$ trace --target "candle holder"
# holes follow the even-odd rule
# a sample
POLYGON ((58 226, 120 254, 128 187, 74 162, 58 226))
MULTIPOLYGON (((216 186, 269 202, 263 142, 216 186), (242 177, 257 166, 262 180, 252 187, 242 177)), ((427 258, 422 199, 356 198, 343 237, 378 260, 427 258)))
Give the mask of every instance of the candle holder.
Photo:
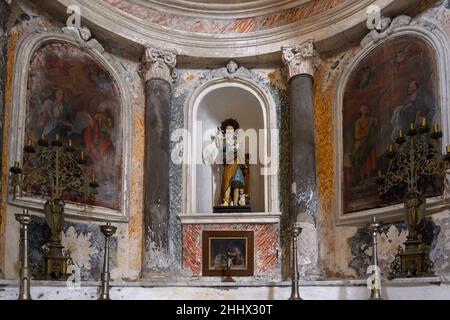
POLYGON ((20 286, 18 300, 32 300, 30 291, 31 283, 31 271, 29 267, 28 254, 28 248, 29 244, 28 239, 28 227, 32 221, 32 216, 29 215, 27 209, 21 214, 15 214, 15 218, 21 225, 23 231, 22 236, 22 252, 21 257, 20 280, 20 286))
POLYGON ((110 282, 110 272, 109 261, 110 239, 112 235, 114 235, 117 229, 116 227, 112 226, 109 221, 107 224, 100 227, 101 232, 104 234, 105 238, 104 257, 103 270, 101 274, 101 291, 100 295, 99 300, 110 300, 110 296, 109 292, 110 288, 109 284, 110 282))
POLYGON ((378 259, 377 236, 379 229, 380 231, 381 224, 377 222, 376 217, 373 217, 371 224, 369 226, 369 230, 372 234, 373 241, 372 248, 372 254, 373 260, 372 265, 373 271, 375 274, 375 279, 373 280, 375 283, 372 282, 371 291, 371 295, 369 300, 383 300, 381 296, 381 282, 379 277, 381 276, 380 271, 378 264, 378 259))
POLYGON ((61 242, 61 235, 64 225, 64 212, 65 202, 63 198, 69 192, 74 192, 80 195, 85 199, 94 199, 98 183, 94 180, 89 182, 86 172, 86 160, 82 151, 79 158, 75 153, 71 139, 65 144, 57 133, 51 144, 42 136, 39 140, 37 146, 33 145, 32 139, 28 139, 24 148, 23 167, 17 160, 10 170, 11 176, 10 182, 13 188, 13 197, 16 198, 18 192, 21 197, 23 193, 32 194, 43 194, 48 197, 43 209, 51 234, 51 238, 43 253, 44 266, 43 272, 36 275, 36 279, 53 280, 64 280, 68 277, 67 266, 70 256, 63 252, 64 247, 61 242))
POLYGON ((418 236, 418 226, 425 213, 426 198, 425 200, 423 177, 445 177, 450 159, 450 150, 448 146, 446 154, 442 155, 440 144, 442 133, 436 124, 431 131, 427 121, 424 117, 417 127, 411 122, 406 138, 401 131, 397 140, 397 148, 390 146, 387 151, 386 156, 391 159, 386 174, 379 174, 377 181, 380 186, 380 196, 387 197, 392 193, 402 196, 405 204, 405 221, 408 228, 408 233, 404 251, 401 247, 391 266, 391 273, 389 278, 404 277, 429 276, 434 275, 433 264, 429 257, 428 249, 418 236))
POLYGON ((298 259, 297 247, 298 237, 301 233, 302 232, 302 228, 298 226, 294 226, 292 230, 292 267, 291 282, 292 280, 291 287, 291 295, 289 299, 290 300, 302 300, 299 293, 299 280, 298 259))

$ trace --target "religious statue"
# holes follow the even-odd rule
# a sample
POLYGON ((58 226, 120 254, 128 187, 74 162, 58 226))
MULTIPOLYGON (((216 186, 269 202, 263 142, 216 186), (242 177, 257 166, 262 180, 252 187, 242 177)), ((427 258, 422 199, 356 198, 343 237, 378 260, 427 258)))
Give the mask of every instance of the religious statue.
POLYGON ((241 146, 238 139, 238 131, 240 127, 238 122, 233 119, 226 119, 218 128, 218 132, 214 138, 219 152, 222 150, 223 159, 222 163, 223 167, 221 186, 221 203, 219 207, 215 207, 215 211, 220 207, 228 208, 233 207, 249 208, 247 203, 248 193, 248 185, 245 184, 249 181, 248 175, 249 175, 248 155, 242 156, 241 146))
POLYGON ((44 212, 46 217, 47 223, 51 231, 51 243, 57 243, 61 242, 61 233, 63 229, 64 221, 64 208, 65 204, 63 200, 58 198, 48 200, 44 206, 44 212))

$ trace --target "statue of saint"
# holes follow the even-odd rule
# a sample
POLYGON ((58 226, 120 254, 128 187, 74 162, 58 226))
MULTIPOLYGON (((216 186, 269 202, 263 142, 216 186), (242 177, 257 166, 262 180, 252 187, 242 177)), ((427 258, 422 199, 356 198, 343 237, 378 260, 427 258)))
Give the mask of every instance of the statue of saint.
POLYGON ((237 130, 239 129, 239 125, 237 121, 232 119, 226 119, 218 129, 219 132, 216 138, 216 143, 218 148, 223 150, 223 170, 221 188, 221 197, 222 201, 221 206, 238 206, 246 203, 241 199, 245 191, 245 183, 246 181, 245 174, 248 174, 248 167, 245 160, 240 162, 239 152, 241 147, 238 141, 237 130))
POLYGON ((65 204, 63 200, 59 199, 55 199, 52 201, 48 201, 44 206, 44 212, 46 217, 47 223, 51 231, 51 243, 61 243, 61 232, 63 231, 64 221, 64 206, 65 204))

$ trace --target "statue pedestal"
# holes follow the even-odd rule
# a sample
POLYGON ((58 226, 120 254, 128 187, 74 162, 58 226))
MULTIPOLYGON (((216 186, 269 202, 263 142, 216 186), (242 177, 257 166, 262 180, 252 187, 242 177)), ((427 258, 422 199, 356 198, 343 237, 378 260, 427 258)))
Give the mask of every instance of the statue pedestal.
POLYGON ((49 251, 43 254, 44 260, 44 274, 38 275, 37 279, 38 278, 58 280, 64 280, 70 275, 67 272, 67 268, 69 257, 63 254, 63 245, 60 243, 51 243, 47 245, 49 247, 49 251))
POLYGON ((391 278, 404 277, 425 277, 434 276, 433 268, 433 264, 429 257, 428 249, 423 247, 423 243, 417 239, 408 239, 405 243, 405 250, 400 250, 397 255, 394 261, 394 265, 393 272, 391 278))
POLYGON ((213 213, 247 213, 251 212, 251 207, 249 206, 214 206, 213 209, 213 213))
MULTIPOLYGON (((251 255, 254 259, 253 276, 237 276, 233 274, 233 280, 237 282, 244 281, 277 281, 281 279, 280 252, 280 212, 236 212, 236 207, 227 207, 235 212, 212 213, 213 212, 203 213, 181 214, 179 216, 182 226, 182 254, 183 268, 186 273, 195 278, 200 277, 212 278, 209 276, 204 276, 204 264, 208 253, 203 252, 204 232, 228 232, 233 231, 252 232, 254 237, 253 251, 251 255)), ((232 280, 227 277, 231 275, 224 270, 216 276, 212 276, 216 281, 227 282, 232 280)))

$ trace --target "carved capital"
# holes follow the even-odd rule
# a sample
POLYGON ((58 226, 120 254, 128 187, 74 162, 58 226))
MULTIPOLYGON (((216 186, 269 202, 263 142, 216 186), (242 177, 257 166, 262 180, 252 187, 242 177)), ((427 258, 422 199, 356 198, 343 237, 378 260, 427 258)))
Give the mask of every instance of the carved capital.
POLYGON ((144 55, 140 69, 140 73, 145 83, 146 82, 152 79, 161 79, 171 83, 176 79, 176 73, 175 68, 177 61, 177 51, 170 49, 159 49, 152 47, 147 47, 144 55))
POLYGON ((310 40, 304 43, 296 45, 288 45, 282 47, 282 56, 283 62, 286 66, 288 70, 288 77, 290 80, 293 76, 301 74, 308 74, 314 77, 314 71, 316 54, 314 50, 314 40, 310 40))

